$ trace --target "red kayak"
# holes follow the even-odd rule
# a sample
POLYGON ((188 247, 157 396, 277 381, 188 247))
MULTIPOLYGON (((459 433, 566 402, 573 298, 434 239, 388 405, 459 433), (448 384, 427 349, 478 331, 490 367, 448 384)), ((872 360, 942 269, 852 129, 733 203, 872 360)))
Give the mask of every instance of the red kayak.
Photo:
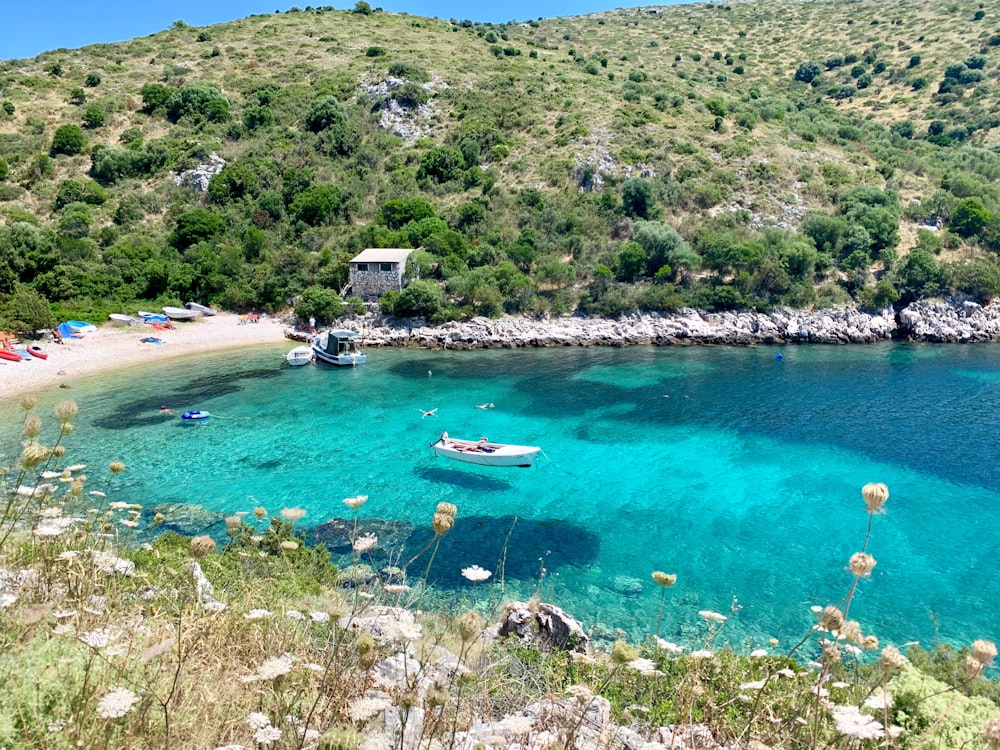
POLYGON ((21 361, 22 357, 17 352, 6 349, 0 349, 0 359, 4 359, 12 361, 21 361))
POLYGON ((47 359, 48 355, 40 346, 34 345, 28 345, 27 348, 28 353, 32 356, 41 359, 47 359))

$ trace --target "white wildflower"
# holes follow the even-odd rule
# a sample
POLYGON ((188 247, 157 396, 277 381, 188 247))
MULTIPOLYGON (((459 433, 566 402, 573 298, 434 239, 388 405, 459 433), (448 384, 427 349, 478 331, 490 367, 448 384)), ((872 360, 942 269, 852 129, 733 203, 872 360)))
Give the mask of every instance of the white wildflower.
POLYGON ((359 495, 354 497, 346 498, 342 501, 350 508, 356 510, 363 506, 368 499, 368 495, 359 495))
POLYGON ((104 498, 107 496, 106 493, 100 491, 94 490, 87 493, 88 495, 96 497, 104 498))
POLYGON ((86 469, 86 464, 75 464, 70 466, 66 467, 65 471, 71 472, 80 471, 86 469))
POLYGON ((864 702, 864 706, 879 710, 885 710, 893 706, 893 701, 892 696, 884 691, 879 691, 868 697, 864 702))
POLYGON ((387 593, 396 595, 397 594, 402 594, 410 590, 410 586, 403 584, 388 584, 383 587, 384 591, 387 593))
POLYGON ((128 519, 123 519, 119 522, 126 527, 135 528, 139 526, 139 524, 137 521, 128 519))
POLYGON ((269 718, 266 714, 259 712, 253 712, 247 717, 246 722, 250 727, 251 729, 256 730, 271 726, 271 722, 269 718))
POLYGON ((766 684, 767 680, 759 680, 755 681, 741 683, 739 686, 741 690, 759 690, 764 688, 766 684))
POLYGON ((16 602, 18 598, 15 594, 4 592, 0 594, 0 609, 8 608, 16 602))
POLYGON ((313 623, 324 624, 330 622, 330 616, 328 613, 320 611, 312 611, 308 614, 313 623))
POLYGON ((282 733, 280 729, 272 726, 268 726, 257 730, 254 735, 254 739, 256 743, 266 746, 281 739, 282 733))
POLYGON ((129 503, 118 501, 114 501, 108 504, 109 509, 114 510, 125 510, 131 508, 131 504, 129 503))
POLYGON ((86 632, 79 636, 79 640, 92 648, 97 649, 104 648, 114 641, 118 634, 106 628, 100 628, 95 630, 86 632))
POLYGON ((852 706, 835 706, 832 712, 837 731, 844 735, 860 739, 882 739, 884 735, 883 725, 872 717, 861 713, 858 707, 852 706))
POLYGON ((294 660, 290 654, 286 653, 280 656, 269 659, 262 663, 258 669, 258 674, 261 680, 273 680, 284 675, 289 673, 292 669, 294 660))
POLYGON ((113 574, 119 574, 127 576, 133 575, 135 571, 135 564, 131 561, 120 558, 110 553, 97 550, 90 550, 93 562, 99 571, 110 575, 113 574))
POLYGON ((244 615, 245 620, 253 620, 264 619, 272 616, 272 612, 266 609, 253 609, 244 615))
POLYGON ((221 746, 215 748, 215 750, 245 750, 242 745, 234 744, 229 745, 221 746))
POLYGON ((280 514, 284 520, 293 523, 302 518, 306 515, 306 510, 300 507, 295 507, 291 508, 285 508, 280 511, 280 514))
POLYGON ((362 698, 352 702, 348 708, 349 715, 354 722, 359 723, 363 723, 376 716, 392 706, 392 704, 388 701, 378 698, 362 698))
POLYGON ((109 692, 102 696, 98 703, 96 711, 100 718, 109 719, 120 718, 132 710, 139 699, 130 689, 122 687, 113 687, 109 692))
POLYGON ((355 539, 352 545, 354 551, 359 554, 371 551, 376 547, 378 540, 377 536, 371 533, 368 533, 355 539))
POLYGON ((66 619, 74 616, 77 614, 76 610, 69 609, 67 610, 57 610, 53 611, 53 617, 57 620, 66 619))
POLYGON ((65 561, 76 559, 80 555, 79 551, 75 550, 68 550, 61 552, 58 556, 57 554, 57 559, 65 561))
POLYGON ((461 572, 462 576, 473 582, 479 582, 484 581, 491 577, 492 572, 484 569, 477 565, 475 565, 462 569, 461 572))
POLYGON ((769 654, 767 650, 762 648, 760 648, 752 651, 749 656, 753 658, 760 658, 768 656, 769 654))
POLYGON ((698 614, 708 622, 724 623, 728 619, 726 616, 716 612, 708 610, 701 610, 698 614))
POLYGON ((697 659, 704 659, 713 658, 715 655, 714 651, 706 649, 702 649, 691 652, 690 657, 697 659))
POLYGON ((284 613, 287 618, 297 620, 301 620, 306 619, 302 612, 295 610, 288 610, 284 613))
POLYGON ((681 646, 672 642, 667 641, 659 637, 656 638, 656 643, 659 648, 673 654, 679 654, 684 651, 684 647, 681 646))
POLYGON ((652 660, 645 658, 640 658, 630 661, 625 665, 641 673, 651 672, 656 670, 656 665, 652 660))

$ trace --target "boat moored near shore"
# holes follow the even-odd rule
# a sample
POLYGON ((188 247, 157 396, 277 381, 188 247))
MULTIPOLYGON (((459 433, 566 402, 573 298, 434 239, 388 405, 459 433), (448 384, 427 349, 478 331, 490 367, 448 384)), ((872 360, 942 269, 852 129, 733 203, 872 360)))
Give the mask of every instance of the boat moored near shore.
POLYGON ((316 361, 326 364, 338 366, 354 366, 366 362, 366 354, 360 350, 358 342, 358 334, 351 331, 338 330, 325 332, 315 337, 312 342, 312 351, 316 361))
POLYGON ((515 445, 489 442, 485 437, 477 441, 450 438, 447 432, 443 432, 439 440, 432 444, 436 454, 443 457, 468 463, 486 466, 529 468, 542 448, 534 446, 515 445))

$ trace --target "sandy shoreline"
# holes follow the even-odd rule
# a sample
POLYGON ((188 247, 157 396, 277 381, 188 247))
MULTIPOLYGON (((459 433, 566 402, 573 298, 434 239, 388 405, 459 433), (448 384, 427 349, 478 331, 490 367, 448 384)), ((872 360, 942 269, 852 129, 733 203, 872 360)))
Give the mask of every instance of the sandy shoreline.
MULTIPOLYGON (((81 339, 67 339, 62 346, 49 341, 40 343, 49 356, 44 360, 33 358, 29 361, 13 362, 0 360, 0 400, 65 384, 72 387, 74 380, 149 362, 162 361, 204 352, 286 342, 286 327, 275 318, 262 318, 257 324, 240 324, 238 315, 222 313, 213 317, 202 317, 195 321, 175 323, 173 330, 155 331, 149 326, 134 327, 105 324, 81 339), (160 346, 139 344, 139 340, 150 335, 159 338, 165 343, 160 346)), ((295 342, 288 342, 291 349, 295 342)))

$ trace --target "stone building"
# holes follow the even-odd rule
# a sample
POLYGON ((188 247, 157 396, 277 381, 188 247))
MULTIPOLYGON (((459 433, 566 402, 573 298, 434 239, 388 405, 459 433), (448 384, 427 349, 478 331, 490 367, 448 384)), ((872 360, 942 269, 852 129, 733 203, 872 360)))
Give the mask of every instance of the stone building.
POLYGON ((366 300, 378 299, 387 290, 401 291, 406 284, 405 274, 407 258, 414 251, 410 249, 382 248, 368 248, 350 260, 349 276, 351 292, 366 300))

